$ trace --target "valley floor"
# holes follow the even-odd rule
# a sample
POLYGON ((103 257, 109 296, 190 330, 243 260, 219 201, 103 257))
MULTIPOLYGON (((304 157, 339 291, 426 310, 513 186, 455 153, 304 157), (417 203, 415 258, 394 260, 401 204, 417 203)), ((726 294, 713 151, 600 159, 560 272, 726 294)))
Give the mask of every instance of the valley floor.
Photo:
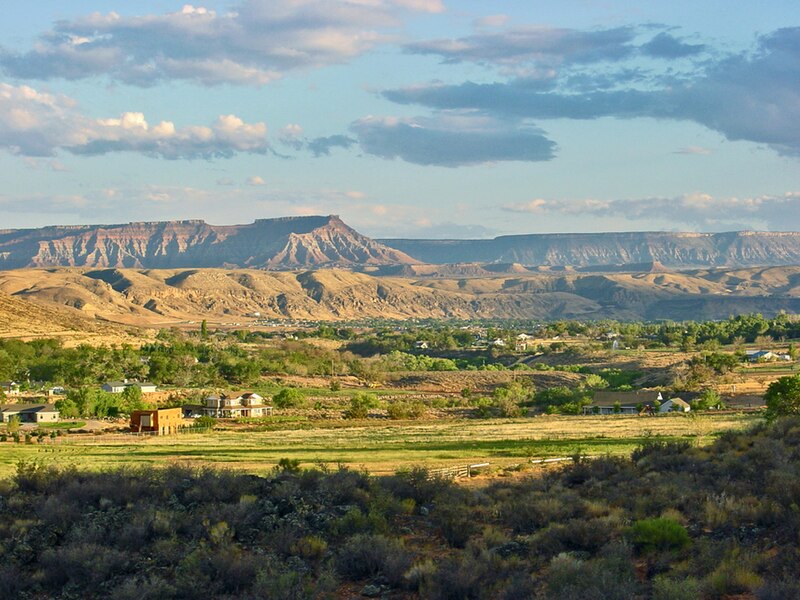
POLYGON ((277 417, 202 433, 185 433, 161 437, 138 437, 128 434, 70 434, 32 444, 5 442, 0 445, 0 478, 12 474, 20 461, 30 461, 95 470, 115 467, 169 464, 228 468, 258 474, 269 473, 282 458, 299 461, 302 467, 343 465, 375 474, 388 474, 418 466, 431 468, 488 463, 491 471, 526 467, 534 459, 583 455, 627 454, 647 440, 685 440, 704 446, 726 430, 742 430, 761 420, 759 416, 751 414, 666 415, 654 417, 622 416, 544 416, 510 419, 445 419, 418 421, 310 421, 277 417))

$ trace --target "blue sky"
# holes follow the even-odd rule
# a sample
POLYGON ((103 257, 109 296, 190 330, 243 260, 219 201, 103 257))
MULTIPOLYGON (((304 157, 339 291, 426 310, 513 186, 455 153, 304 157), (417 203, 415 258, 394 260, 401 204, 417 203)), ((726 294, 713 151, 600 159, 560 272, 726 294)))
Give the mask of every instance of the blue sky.
POLYGON ((289 1, 256 0, 208 1, 191 5, 170 1, 6 0, 0 43, 0 228, 197 218, 221 225, 289 215, 336 214, 364 233, 378 237, 483 237, 512 233, 653 230, 721 231, 741 229, 800 230, 800 11, 794 1, 664 1, 567 0, 555 2, 413 0, 289 1))

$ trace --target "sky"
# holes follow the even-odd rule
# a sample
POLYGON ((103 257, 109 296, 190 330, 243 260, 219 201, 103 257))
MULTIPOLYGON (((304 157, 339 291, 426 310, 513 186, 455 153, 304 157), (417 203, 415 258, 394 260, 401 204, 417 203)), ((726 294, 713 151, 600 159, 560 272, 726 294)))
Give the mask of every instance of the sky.
POLYGON ((5 0, 0 40, 0 228, 193 219, 224 225, 292 215, 337 214, 363 234, 381 238, 482 238, 521 232, 800 230, 800 8, 795 0, 637 0, 511 0, 198 0, 196 4, 158 0, 5 0))

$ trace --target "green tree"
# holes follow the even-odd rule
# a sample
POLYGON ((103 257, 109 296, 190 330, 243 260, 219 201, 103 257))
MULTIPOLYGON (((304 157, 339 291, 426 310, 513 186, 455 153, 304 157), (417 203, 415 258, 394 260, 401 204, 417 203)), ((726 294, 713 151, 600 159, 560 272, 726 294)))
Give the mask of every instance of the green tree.
POLYGON ((125 388, 121 395, 120 409, 124 412, 129 413, 142 408, 144 404, 143 399, 143 395, 141 389, 138 385, 130 385, 125 388))
POLYGON ((12 434, 17 433, 20 427, 20 418, 18 415, 14 415, 9 418, 7 425, 7 431, 12 434))
POLYGON ((208 337, 208 331, 207 322, 204 318, 201 322, 200 333, 201 338, 203 339, 207 339, 208 337))
POLYGON ((277 408, 281 409, 286 408, 293 408, 301 405, 304 401, 304 396, 297 388, 284 388, 273 397, 273 405, 277 408))
POLYGON ((59 410, 61 418, 72 419, 80 416, 80 412, 75 402, 68 397, 59 399, 55 403, 56 408, 59 410))
POLYGON ((786 415, 795 415, 800 414, 800 375, 785 376, 778 379, 770 384, 764 396, 767 408, 767 413, 768 417, 773 418, 786 415))

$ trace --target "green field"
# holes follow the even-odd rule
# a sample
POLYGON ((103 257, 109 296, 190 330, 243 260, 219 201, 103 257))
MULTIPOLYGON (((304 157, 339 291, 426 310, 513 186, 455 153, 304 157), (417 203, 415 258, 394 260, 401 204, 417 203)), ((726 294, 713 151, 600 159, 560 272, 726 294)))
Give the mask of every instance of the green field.
POLYGON ((412 422, 330 422, 312 426, 307 423, 278 422, 265 427, 252 427, 160 437, 135 438, 124 435, 68 435, 31 444, 7 442, 0 445, 0 478, 11 474, 18 462, 35 460, 61 465, 74 465, 80 468, 99 469, 129 465, 166 464, 207 465, 261 473, 271 470, 281 457, 297 460, 304 466, 342 464, 376 473, 392 473, 400 469, 418 465, 433 467, 489 462, 494 468, 524 463, 532 458, 569 457, 579 452, 587 455, 627 453, 647 439, 687 439, 699 444, 709 443, 721 431, 746 428, 760 419, 753 415, 725 414, 694 417, 677 415, 649 418, 630 416, 583 417, 547 416, 532 418, 480 420, 447 420, 412 422))

